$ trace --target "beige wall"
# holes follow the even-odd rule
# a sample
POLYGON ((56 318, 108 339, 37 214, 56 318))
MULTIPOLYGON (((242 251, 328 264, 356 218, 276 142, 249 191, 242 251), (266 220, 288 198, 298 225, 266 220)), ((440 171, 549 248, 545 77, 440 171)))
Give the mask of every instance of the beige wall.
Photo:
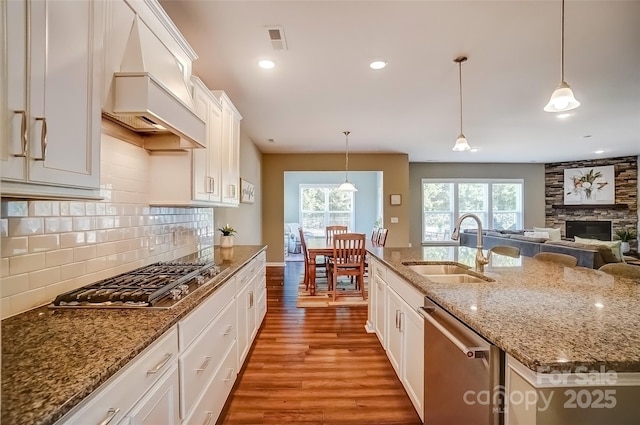
MULTIPOLYGON (((238 208, 215 208, 214 220, 215 228, 216 229, 227 224, 231 225, 238 231, 234 238, 234 243, 240 245, 254 245, 262 243, 262 231, 261 204, 263 196, 263 192, 261 182, 261 172, 262 154, 248 137, 241 130, 240 151, 240 178, 244 179, 253 184, 255 189, 255 201, 253 204, 245 203, 240 203, 238 208)), ((215 242, 217 245, 222 232, 216 231, 215 242)))
MULTIPOLYGON (((262 165, 262 187, 264 192, 262 206, 263 242, 269 245, 267 252, 267 262, 280 263, 284 261, 284 242, 283 238, 284 216, 284 171, 335 171, 344 169, 344 154, 264 154, 262 165)), ((408 156, 404 154, 349 154, 349 169, 356 171, 381 171, 383 176, 384 224, 389 230, 387 246, 406 246, 409 241, 409 169, 408 156), (389 194, 401 194, 403 202, 401 206, 389 206, 389 194), (398 224, 391 224, 390 217, 398 217, 398 224)), ((375 209, 377 204, 373 202, 371 207, 375 209)))
POLYGON ((526 229, 535 226, 545 227, 545 164, 472 163, 411 163, 409 167, 410 205, 411 212, 410 223, 411 233, 410 242, 415 246, 421 245, 421 202, 422 198, 421 189, 421 178, 487 178, 524 179, 524 225, 526 229))

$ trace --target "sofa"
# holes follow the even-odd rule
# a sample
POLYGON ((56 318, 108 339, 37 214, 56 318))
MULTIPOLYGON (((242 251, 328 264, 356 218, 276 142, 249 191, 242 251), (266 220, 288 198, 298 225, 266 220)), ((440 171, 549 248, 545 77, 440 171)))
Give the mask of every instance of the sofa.
MULTIPOLYGON (((490 231, 483 231, 483 249, 489 249, 497 245, 504 245, 518 247, 521 255, 531 257, 540 252, 550 252, 566 254, 576 257, 578 260, 578 266, 597 269, 603 265, 609 263, 618 262, 611 249, 605 246, 595 245, 588 245, 566 240, 552 241, 542 238, 525 236, 524 231, 490 231)), ((464 246, 473 247, 477 246, 477 230, 465 230, 460 235, 460 245, 464 246)))

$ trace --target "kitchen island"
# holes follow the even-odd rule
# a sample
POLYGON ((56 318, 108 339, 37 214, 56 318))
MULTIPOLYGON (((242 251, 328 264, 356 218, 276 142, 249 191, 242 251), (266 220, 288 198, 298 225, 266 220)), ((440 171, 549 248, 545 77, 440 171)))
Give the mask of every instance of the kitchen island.
POLYGON ((221 273, 191 293, 170 309, 51 309, 45 306, 2 320, 2 423, 15 425, 26 424, 52 424, 77 405, 191 312, 212 296, 244 266, 264 251, 267 247, 261 246, 233 246, 233 256, 225 261, 218 247, 204 250, 184 258, 183 261, 213 261, 222 269, 221 273))
MULTIPOLYGON (((633 408, 632 413, 637 418, 640 413, 632 399, 640 394, 640 282, 616 277, 594 270, 580 267, 570 268, 525 257, 513 258, 495 254, 481 275, 473 271, 476 248, 450 246, 434 246, 411 248, 368 248, 374 261, 386 268, 387 277, 391 272, 412 288, 429 298, 506 353, 506 379, 507 391, 514 390, 518 374, 539 399, 543 392, 568 388, 588 387, 590 400, 577 400, 584 405, 588 404, 597 409, 576 409, 587 416, 612 414, 609 401, 602 406, 593 406, 596 394, 593 389, 615 389, 617 393, 613 402, 633 408), (410 263, 430 263, 461 264, 471 269, 470 274, 490 279, 470 283, 436 282, 410 268, 410 263)), ((575 423, 565 417, 567 398, 560 399, 556 390, 556 401, 565 401, 555 408, 554 421, 535 408, 526 421, 513 421, 517 408, 511 409, 511 418, 507 423, 564 423, 575 423)), ((610 423, 635 423, 612 415, 610 423)), ((599 417, 593 422, 580 419, 580 423, 605 423, 599 417)), ((369 331, 376 326, 368 323, 369 331)), ((370 314, 370 321, 376 318, 370 314)), ((622 417, 630 412, 625 410, 622 417)))

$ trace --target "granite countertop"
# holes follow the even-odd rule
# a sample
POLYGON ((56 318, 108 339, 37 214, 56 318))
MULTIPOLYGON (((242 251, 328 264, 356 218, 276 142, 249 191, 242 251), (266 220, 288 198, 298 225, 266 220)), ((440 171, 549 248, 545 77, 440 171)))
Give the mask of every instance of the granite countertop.
POLYGON ((52 424, 75 406, 215 291, 246 263, 266 248, 266 246, 237 246, 233 247, 233 259, 223 262, 218 248, 206 250, 184 257, 183 261, 213 260, 224 270, 209 282, 194 291, 173 307, 165 310, 139 309, 53 309, 42 307, 2 320, 2 371, 1 422, 14 425, 27 424, 52 424))
POLYGON ((532 370, 541 373, 556 371, 575 371, 579 365, 598 371, 602 365, 607 371, 626 372, 640 372, 640 282, 612 276, 596 270, 579 267, 569 268, 523 256, 518 259, 492 254, 492 261, 486 266, 483 274, 496 281, 477 283, 436 283, 406 267, 402 262, 419 261, 453 260, 470 266, 474 264, 475 248, 438 246, 411 248, 370 248, 370 253, 426 295, 487 339, 532 370))

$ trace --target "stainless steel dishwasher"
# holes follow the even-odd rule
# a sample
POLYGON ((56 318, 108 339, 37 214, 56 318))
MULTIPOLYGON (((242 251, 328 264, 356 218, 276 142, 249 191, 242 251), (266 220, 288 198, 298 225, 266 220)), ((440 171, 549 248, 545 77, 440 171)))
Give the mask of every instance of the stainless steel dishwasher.
POLYGON ((451 425, 474 424, 503 425, 504 391, 504 352, 490 343, 431 300, 425 296, 425 304, 420 311, 425 319, 425 343, 424 418, 425 425, 451 425))

